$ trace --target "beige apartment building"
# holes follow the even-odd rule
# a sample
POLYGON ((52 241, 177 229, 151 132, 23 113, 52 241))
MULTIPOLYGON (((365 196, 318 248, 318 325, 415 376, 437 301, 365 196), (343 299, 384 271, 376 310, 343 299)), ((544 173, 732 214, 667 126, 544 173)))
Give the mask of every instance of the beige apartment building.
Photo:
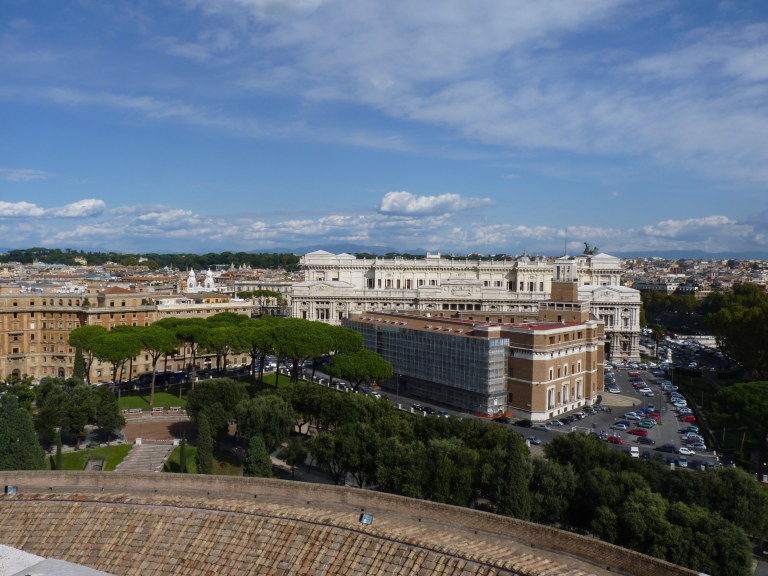
MULTIPOLYGON (((109 330, 120 325, 145 326, 165 317, 188 318, 203 318, 222 312, 251 315, 255 306, 254 302, 234 299, 218 293, 199 292, 186 294, 165 294, 112 287, 97 292, 59 293, 34 292, 5 288, 0 296, 0 376, 30 376, 36 379, 47 377, 68 377, 72 375, 75 351, 68 343, 69 332, 84 325, 100 325, 109 330)), ((94 361, 89 377, 91 381, 112 381, 111 366, 94 361)), ((152 370, 149 356, 142 355, 134 359, 131 368, 134 376, 152 370)), ((169 369, 183 369, 183 356, 169 362, 169 369)), ((239 358, 236 363, 246 363, 247 359, 239 358)), ((203 356, 200 360, 202 366, 205 361, 203 356)))
POLYGON ((317 251, 305 255, 300 261, 306 280, 294 284, 291 296, 292 316, 336 324, 357 312, 376 312, 395 313, 412 311, 479 322, 516 323, 537 319, 541 304, 552 297, 553 269, 566 266, 570 269, 581 300, 588 302, 589 311, 605 325, 605 357, 612 362, 639 360, 640 318, 641 299, 638 291, 622 285, 621 278, 623 270, 621 260, 606 254, 570 256, 553 259, 523 256, 516 259, 486 260, 463 258, 446 258, 437 253, 416 259, 394 258, 359 259, 352 255, 317 251))

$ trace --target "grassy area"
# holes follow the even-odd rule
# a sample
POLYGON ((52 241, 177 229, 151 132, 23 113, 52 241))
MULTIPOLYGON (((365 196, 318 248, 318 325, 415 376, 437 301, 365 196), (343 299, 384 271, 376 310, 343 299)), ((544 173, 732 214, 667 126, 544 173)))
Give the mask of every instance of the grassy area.
MULTIPOLYGON (((120 410, 135 408, 140 408, 146 410, 150 409, 149 399, 150 400, 149 394, 137 395, 123 396, 119 399, 118 404, 120 410)), ((165 392, 156 392, 154 406, 168 408, 172 406, 177 406, 186 407, 186 397, 183 395, 181 399, 176 395, 165 392)))
MULTIPOLYGON (((231 454, 220 451, 214 451, 213 475, 241 476, 243 469, 242 464, 235 459, 231 454)), ((180 454, 181 446, 175 448, 165 464, 164 472, 178 473, 180 469, 180 454)), ((197 473, 195 458, 197 447, 186 445, 186 463, 187 473, 193 474, 197 473)))
MULTIPOLYGON (((62 453, 62 462, 63 470, 83 470, 88 460, 105 460, 104 471, 113 471, 117 465, 123 460, 131 448, 131 445, 118 445, 106 447, 62 453)), ((53 458, 55 461, 55 454, 53 458)))
MULTIPOLYGON (((180 460, 181 446, 177 446, 173 451, 167 460, 164 466, 164 472, 178 473, 180 470, 180 460)), ((197 448, 196 447, 187 445, 185 448, 186 454, 186 472, 192 474, 196 473, 196 465, 195 456, 197 448)))

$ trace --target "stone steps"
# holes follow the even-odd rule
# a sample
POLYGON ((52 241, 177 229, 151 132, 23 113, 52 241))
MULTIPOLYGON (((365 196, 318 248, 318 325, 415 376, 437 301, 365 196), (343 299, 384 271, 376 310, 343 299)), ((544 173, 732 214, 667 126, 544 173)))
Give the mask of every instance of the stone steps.
POLYGON ((124 460, 115 469, 116 472, 140 471, 145 472, 161 472, 166 460, 170 455, 174 448, 173 444, 138 444, 133 446, 124 460))

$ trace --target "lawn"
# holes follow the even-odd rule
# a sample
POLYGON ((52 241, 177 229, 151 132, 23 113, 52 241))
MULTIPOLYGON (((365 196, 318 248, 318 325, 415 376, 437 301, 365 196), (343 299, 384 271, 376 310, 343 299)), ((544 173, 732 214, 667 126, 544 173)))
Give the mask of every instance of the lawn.
MULTIPOLYGON (((62 453, 62 464, 63 470, 83 470, 88 460, 105 460, 104 471, 113 471, 118 464, 123 460, 132 447, 131 445, 118 445, 99 448, 62 453)), ((52 459, 48 459, 51 463, 55 458, 55 454, 52 459)))
MULTIPOLYGON (((140 408, 146 410, 150 410, 149 399, 149 394, 144 395, 137 395, 123 396, 119 399, 118 404, 120 410, 135 408, 140 408)), ((186 407, 186 398, 184 395, 180 400, 178 396, 164 392, 156 392, 154 406, 168 408, 172 406, 177 406, 186 407)))
MULTIPOLYGON (((243 469, 242 464, 238 462, 231 454, 224 452, 215 450, 214 454, 213 475, 242 476, 243 469)), ((174 450, 166 462, 164 472, 179 473, 180 445, 174 449, 174 450)), ((197 449, 195 446, 186 445, 186 461, 187 473, 193 474, 196 473, 196 464, 195 457, 197 449)))

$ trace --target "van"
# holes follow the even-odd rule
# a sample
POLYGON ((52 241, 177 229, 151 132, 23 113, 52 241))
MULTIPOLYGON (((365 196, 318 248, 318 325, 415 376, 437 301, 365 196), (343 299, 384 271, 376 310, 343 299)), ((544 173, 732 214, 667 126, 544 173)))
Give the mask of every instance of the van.
POLYGON ((635 446, 631 446, 633 447, 630 447, 630 456, 634 458, 639 458, 640 456, 639 448, 635 446))

